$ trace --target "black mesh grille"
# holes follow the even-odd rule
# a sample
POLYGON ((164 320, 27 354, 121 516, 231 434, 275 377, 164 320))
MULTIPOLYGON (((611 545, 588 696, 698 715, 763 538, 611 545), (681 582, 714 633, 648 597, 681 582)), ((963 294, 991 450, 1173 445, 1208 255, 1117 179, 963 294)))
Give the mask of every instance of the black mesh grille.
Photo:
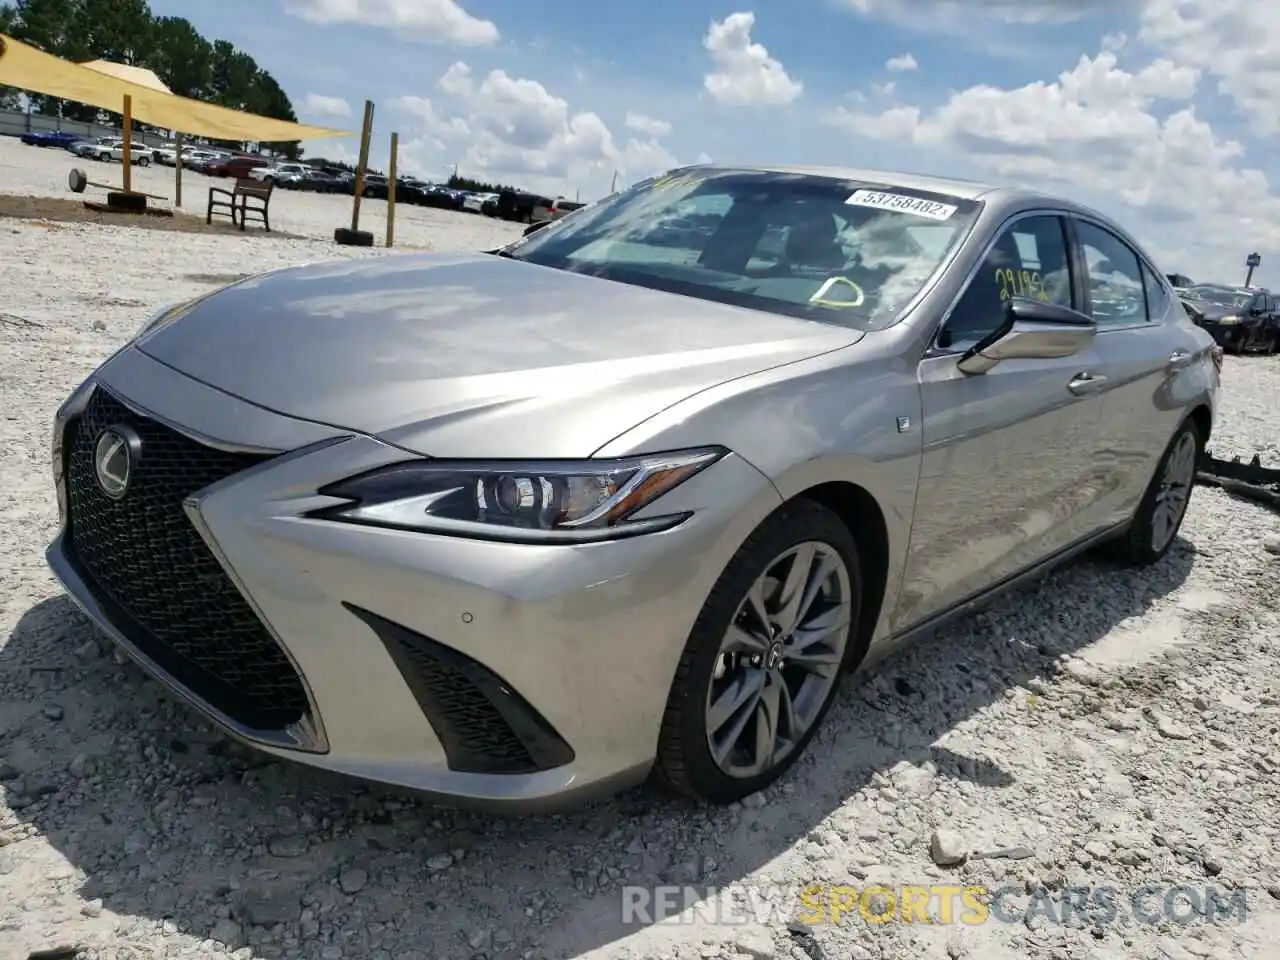
POLYGON ((562 766, 574 760, 573 750, 537 710, 487 667, 458 651, 359 607, 343 604, 373 628, 383 642, 442 744, 451 771, 496 774, 528 773, 562 766))
POLYGON ((401 647, 412 671, 421 682, 431 705, 428 716, 443 744, 451 769, 469 772, 526 772, 538 769, 526 747, 487 697, 461 672, 422 649, 419 645, 402 643, 401 647))
POLYGON ((100 388, 96 390, 83 414, 69 425, 66 441, 70 557, 116 626, 149 658, 203 700, 245 726, 260 730, 280 729, 302 718, 308 706, 304 688, 290 661, 235 586, 189 520, 182 506, 186 496, 268 459, 264 456, 229 453, 204 446, 153 420, 139 416, 100 388), (124 496, 116 501, 104 495, 95 477, 94 452, 100 430, 113 425, 130 427, 141 439, 141 455, 124 496))

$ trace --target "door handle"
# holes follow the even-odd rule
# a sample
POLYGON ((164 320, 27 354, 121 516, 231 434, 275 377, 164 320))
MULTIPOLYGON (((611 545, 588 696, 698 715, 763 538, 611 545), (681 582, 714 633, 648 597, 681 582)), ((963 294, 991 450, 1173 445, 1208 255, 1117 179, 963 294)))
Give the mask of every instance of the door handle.
POLYGON ((1173 371, 1181 370, 1190 365, 1193 358, 1192 354, 1186 351, 1180 350, 1176 350, 1169 356, 1168 368, 1173 371))
POLYGON ((1068 385, 1069 391, 1076 396, 1085 396, 1099 391, 1107 381, 1106 377, 1085 371, 1076 374, 1068 385))

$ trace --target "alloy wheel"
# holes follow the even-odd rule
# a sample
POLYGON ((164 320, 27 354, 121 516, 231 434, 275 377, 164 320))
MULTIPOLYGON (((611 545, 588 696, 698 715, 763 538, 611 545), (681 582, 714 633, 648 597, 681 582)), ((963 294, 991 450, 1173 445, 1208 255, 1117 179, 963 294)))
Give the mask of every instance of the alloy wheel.
POLYGON ((756 777, 768 771, 790 755, 821 713, 841 670, 847 647, 852 607, 850 576, 847 565, 833 546, 810 540, 791 547, 770 562, 743 599, 721 643, 706 702, 706 732, 712 758, 721 771, 735 778, 756 777))
POLYGON ((1171 541, 1186 510, 1194 481, 1197 455, 1197 443, 1193 432, 1184 431, 1170 452, 1157 490, 1152 519, 1152 548, 1158 552, 1163 550, 1171 541))

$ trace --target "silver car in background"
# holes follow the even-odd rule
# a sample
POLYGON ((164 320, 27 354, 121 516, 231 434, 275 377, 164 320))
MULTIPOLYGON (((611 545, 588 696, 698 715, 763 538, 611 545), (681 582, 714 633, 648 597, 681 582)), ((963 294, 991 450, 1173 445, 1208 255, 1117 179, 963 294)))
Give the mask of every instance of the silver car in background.
POLYGON ((850 169, 692 167, 641 183, 495 252, 400 256, 297 267, 246 280, 158 314, 69 397, 57 414, 53 462, 62 526, 47 559, 75 601, 137 661, 232 734, 280 757, 428 792, 446 802, 539 810, 656 776, 680 792, 714 802, 735 801, 775 781, 810 744, 843 674, 1045 567, 1103 543, 1127 563, 1153 564, 1171 547, 1187 506, 1196 463, 1212 428, 1221 354, 1183 311, 1163 274, 1127 232, 1094 211, 1057 198, 968 182, 850 169))

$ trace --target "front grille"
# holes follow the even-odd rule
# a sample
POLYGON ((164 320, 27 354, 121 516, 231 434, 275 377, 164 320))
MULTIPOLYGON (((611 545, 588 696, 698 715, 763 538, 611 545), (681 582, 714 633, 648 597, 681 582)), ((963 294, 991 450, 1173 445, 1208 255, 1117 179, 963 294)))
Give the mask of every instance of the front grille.
POLYGON ((301 719, 309 707, 302 682, 285 654, 235 586, 187 516, 182 504, 189 495, 266 460, 266 456, 231 453, 207 447, 156 421, 138 415, 99 387, 83 413, 69 425, 66 441, 69 557, 109 617, 138 649, 199 698, 248 728, 265 731, 281 729, 301 719), (99 432, 112 425, 130 427, 141 439, 141 455, 123 497, 114 501, 103 492, 96 479, 94 457, 99 432))
POLYGON ((487 667, 455 650, 364 609, 344 603, 347 608, 367 623, 382 641, 440 741, 450 769, 458 772, 500 774, 531 773, 561 766, 574 760, 573 751, 537 710, 487 667))

